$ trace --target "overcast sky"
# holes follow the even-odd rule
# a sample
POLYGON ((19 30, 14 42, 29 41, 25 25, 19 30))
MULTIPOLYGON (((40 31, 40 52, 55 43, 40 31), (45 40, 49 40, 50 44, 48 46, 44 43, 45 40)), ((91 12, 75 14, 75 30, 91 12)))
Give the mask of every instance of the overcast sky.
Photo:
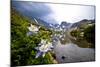
POLYGON ((49 23, 59 23, 59 24, 63 21, 69 22, 72 23, 85 19, 94 19, 95 17, 95 7, 93 6, 89 6, 75 5, 61 4, 46 3, 42 3, 30 2, 32 1, 28 2, 18 1, 13 1, 12 3, 12 7, 13 7, 19 11, 23 14, 27 16, 30 16, 34 18, 39 18, 49 23))

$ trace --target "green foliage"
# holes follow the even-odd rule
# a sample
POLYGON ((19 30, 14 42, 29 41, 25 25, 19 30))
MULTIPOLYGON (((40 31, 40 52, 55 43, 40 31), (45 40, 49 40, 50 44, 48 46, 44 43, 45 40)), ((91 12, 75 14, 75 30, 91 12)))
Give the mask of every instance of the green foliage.
POLYGON ((82 47, 86 47, 95 48, 95 24, 88 25, 88 24, 84 26, 79 28, 80 29, 72 30, 70 33, 71 35, 76 38, 75 43, 76 43, 80 46, 82 47), (82 35, 82 33, 83 33, 83 34, 82 35))
POLYGON ((87 27, 84 31, 84 38, 89 42, 95 44, 95 25, 94 25, 87 27))
POLYGON ((40 58, 35 59, 35 56, 37 52, 34 48, 35 47, 38 45, 42 38, 43 39, 49 39, 47 40, 51 41, 50 36, 52 33, 50 30, 47 30, 43 27, 41 27, 39 33, 36 34, 38 35, 28 36, 26 34, 28 31, 27 27, 28 27, 30 22, 29 19, 23 16, 21 16, 21 14, 17 12, 12 8, 11 19, 11 65, 14 66, 30 65, 39 64, 46 64, 53 63, 50 59, 50 57, 47 53, 46 56, 44 58, 40 57, 40 58))
POLYGON ((73 30, 70 32, 73 37, 79 37, 80 31, 76 30, 73 30))

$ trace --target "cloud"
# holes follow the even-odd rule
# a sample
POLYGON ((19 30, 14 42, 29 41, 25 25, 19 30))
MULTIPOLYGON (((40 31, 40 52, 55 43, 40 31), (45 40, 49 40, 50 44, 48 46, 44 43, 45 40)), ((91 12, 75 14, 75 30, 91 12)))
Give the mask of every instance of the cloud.
POLYGON ((36 3, 29 1, 28 2, 24 1, 13 1, 12 3, 12 7, 21 12, 22 14, 34 17, 38 17, 39 18, 47 15, 53 12, 51 10, 46 4, 40 3, 36 3))
POLYGON ((63 21, 66 21, 72 23, 83 20, 84 19, 95 19, 95 7, 93 6, 87 6, 83 5, 85 6, 81 5, 75 5, 61 4, 51 4, 50 7, 53 13, 54 13, 53 16, 59 24, 60 23, 63 21))
POLYGON ((49 23, 59 23, 59 25, 62 21, 66 21, 72 23, 85 19, 95 19, 95 8, 94 6, 90 6, 76 5, 61 4, 42 3, 38 2, 26 1, 12 1, 12 7, 13 7, 24 15, 25 15, 32 19, 33 18, 38 18, 43 20, 49 23))

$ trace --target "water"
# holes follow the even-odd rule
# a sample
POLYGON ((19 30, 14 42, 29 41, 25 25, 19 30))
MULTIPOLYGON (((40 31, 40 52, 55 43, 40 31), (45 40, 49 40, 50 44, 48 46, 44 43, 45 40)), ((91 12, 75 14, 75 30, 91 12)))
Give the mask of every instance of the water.
POLYGON ((56 59, 58 62, 59 63, 64 63, 77 62, 91 61, 94 61, 95 59, 95 50, 91 48, 81 48, 77 46, 77 45, 72 43, 68 43, 64 45, 61 44, 59 40, 54 47, 54 51, 56 55, 56 59))

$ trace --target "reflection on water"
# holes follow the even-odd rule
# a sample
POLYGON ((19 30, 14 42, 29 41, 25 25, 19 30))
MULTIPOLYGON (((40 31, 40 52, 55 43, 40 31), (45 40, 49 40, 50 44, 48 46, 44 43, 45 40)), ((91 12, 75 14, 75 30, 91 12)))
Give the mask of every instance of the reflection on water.
POLYGON ((66 63, 70 62, 74 62, 87 61, 94 61, 95 59, 95 50, 91 48, 81 48, 76 45, 72 43, 67 43, 66 45, 62 45, 59 40, 54 47, 54 51, 56 55, 56 58, 59 63, 64 63, 68 62, 66 63))

